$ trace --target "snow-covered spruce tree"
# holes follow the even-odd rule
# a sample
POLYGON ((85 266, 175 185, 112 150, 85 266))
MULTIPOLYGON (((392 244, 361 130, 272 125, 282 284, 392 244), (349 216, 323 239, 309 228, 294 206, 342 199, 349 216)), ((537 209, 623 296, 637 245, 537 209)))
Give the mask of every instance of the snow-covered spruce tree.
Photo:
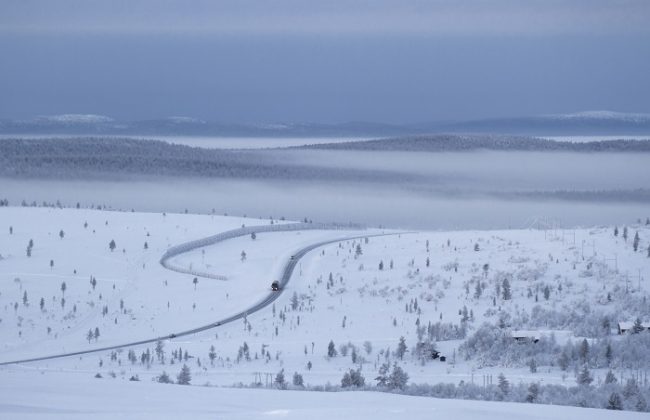
POLYGON ((162 373, 162 374, 157 377, 156 376, 156 381, 160 383, 164 383, 169 384, 173 383, 173 382, 169 376, 164 370, 162 373))
POLYGON ((184 363, 182 368, 180 372, 177 377, 177 384, 182 385, 190 385, 191 379, 191 375, 190 368, 185 364, 184 363))
POLYGON ((580 345, 579 351, 579 355, 581 360, 584 365, 588 362, 590 350, 588 341, 584 338, 580 345))
POLYGON ((644 327, 640 318, 638 317, 637 317, 634 322, 631 332, 634 334, 637 334, 644 331, 645 328, 644 327))
POLYGON ((361 244, 357 244, 355 250, 355 259, 362 255, 363 253, 361 246, 361 244))
POLYGON ((109 248, 111 251, 112 253, 115 250, 116 246, 116 244, 114 240, 111 240, 109 243, 109 248))
POLYGON ((236 359, 238 363, 243 359, 247 360, 245 361, 249 361, 251 360, 250 353, 250 349, 247 343, 245 341, 242 346, 239 347, 238 352, 237 359, 236 359))
POLYGON ((528 388, 528 393, 526 397, 526 401, 530 403, 534 403, 538 401, 537 400, 539 395, 539 385, 536 383, 531 383, 528 388))
POLYGON ((483 291, 482 286, 480 281, 477 281, 475 288, 474 297, 476 299, 480 299, 481 296, 483 291))
POLYGON ((375 379, 377 382, 377 386, 380 387, 387 387, 388 385, 388 381, 390 366, 388 363, 383 363, 380 367, 378 371, 378 375, 375 379))
POLYGON ((294 386, 299 387, 304 387, 304 381, 302 375, 297 372, 294 372, 293 378, 292 382, 294 386))
POLYGON ((155 351, 156 355, 157 358, 160 363, 164 364, 165 358, 164 346, 164 342, 162 340, 158 340, 156 343, 155 351))
POLYGON ((341 387, 345 388, 350 387, 361 387, 365 386, 365 379, 361 373, 361 369, 360 368, 356 369, 351 369, 345 373, 341 381, 341 387))
POLYGON ((576 381, 578 385, 583 386, 589 386, 593 381, 593 377, 592 377, 586 363, 578 374, 576 381))
POLYGON ((290 301, 292 310, 297 310, 299 305, 299 301, 297 293, 294 291, 290 301))
POLYGON ((612 392, 609 397, 607 402, 606 409, 613 410, 622 410, 623 408, 623 403, 622 399, 618 393, 616 392, 612 392))
POLYGON ((637 252, 638 250, 640 239, 638 231, 637 231, 634 238, 633 243, 633 248, 634 252, 637 252))
POLYGON ((338 354, 334 343, 333 340, 331 340, 328 345, 328 350, 327 354, 329 358, 334 357, 338 356, 336 355, 338 354))
POLYGON ((408 382, 409 376, 401 367, 394 363, 392 372, 388 378, 387 385, 388 389, 398 389, 403 390, 406 386, 408 382))
POLYGON ((622 237, 623 235, 624 240, 627 241, 628 235, 628 228, 626 227, 624 227, 622 237))
POLYGON ((629 399, 634 396, 639 394, 640 390, 636 380, 637 379, 631 378, 626 381, 626 382, 625 386, 623 390, 623 396, 627 399, 629 399))
POLYGON ((510 300, 512 297, 510 282, 505 277, 502 283, 502 294, 503 300, 510 300))
POLYGON ((214 345, 211 345, 210 350, 208 354, 210 361, 212 366, 214 366, 214 360, 215 360, 217 355, 216 352, 214 345))
POLYGON ((503 373, 498 374, 498 385, 497 385, 503 396, 507 396, 510 391, 510 384, 503 373))
POLYGON ((616 384, 618 381, 616 377, 612 371, 610 370, 609 370, 606 375, 604 383, 607 384, 616 384))
POLYGON ((605 357, 607 364, 607 366, 610 366, 613 358, 613 350, 611 345, 612 344, 608 342, 606 345, 605 352, 605 357))
POLYGON ((405 338, 402 336, 399 341, 395 354, 400 360, 403 360, 403 358, 405 354, 408 350, 405 342, 405 338))
POLYGON ((286 389, 287 385, 284 374, 284 369, 281 370, 281 371, 277 373, 274 380, 274 384, 276 388, 281 389, 286 389))

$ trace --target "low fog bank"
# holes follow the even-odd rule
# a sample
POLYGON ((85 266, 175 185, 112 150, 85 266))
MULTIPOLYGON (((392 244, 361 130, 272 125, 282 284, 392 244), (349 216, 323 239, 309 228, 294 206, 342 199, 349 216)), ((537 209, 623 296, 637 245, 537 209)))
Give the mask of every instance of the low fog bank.
POLYGON ((101 181, 45 181, 0 179, 0 196, 9 199, 11 205, 20 205, 20 201, 55 202, 59 199, 63 205, 74 206, 78 201, 82 206, 106 205, 115 209, 155 212, 188 212, 239 215, 251 217, 284 217, 295 220, 306 217, 315 221, 358 222, 368 225, 410 229, 459 229, 524 228, 532 226, 540 220, 550 220, 564 227, 631 223, 650 214, 650 207, 645 203, 543 200, 502 200, 479 196, 458 198, 426 195, 389 187, 362 188, 352 185, 348 186, 294 182, 290 183, 247 181, 177 180, 125 182, 101 181))
POLYGON ((650 205, 650 154, 637 152, 515 151, 459 151, 449 152, 289 149, 263 150, 222 150, 195 148, 156 141, 99 138, 76 140, 0 140, 0 199, 7 198, 13 204, 60 200, 65 205, 105 205, 118 209, 160 212, 180 211, 244 215, 255 217, 284 217, 296 220, 306 217, 317 221, 356 222, 377 226, 428 229, 445 229, 526 227, 537 218, 552 218, 564 226, 582 226, 629 223, 648 216, 650 205))
POLYGON ((371 151, 293 150, 268 152, 269 156, 274 156, 276 165, 298 165, 305 167, 333 168, 343 171, 364 171, 399 176, 408 175, 413 179, 426 179, 425 186, 437 185, 448 190, 466 190, 486 192, 547 190, 631 190, 647 188, 650 177, 650 153, 600 153, 489 151, 445 152, 440 153, 396 151, 371 151))

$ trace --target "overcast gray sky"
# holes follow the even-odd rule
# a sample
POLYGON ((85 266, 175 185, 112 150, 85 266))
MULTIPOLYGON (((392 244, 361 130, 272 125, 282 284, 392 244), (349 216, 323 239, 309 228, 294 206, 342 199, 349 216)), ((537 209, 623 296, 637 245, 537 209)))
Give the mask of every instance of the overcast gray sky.
POLYGON ((219 1, 144 0, 98 1, 1 0, 0 13, 0 118, 22 118, 59 113, 96 113, 124 119, 154 118, 178 115, 228 122, 265 122, 288 121, 338 122, 346 121, 411 122, 568 112, 605 109, 627 112, 650 112, 650 0, 537 0, 331 1, 253 0, 219 1))

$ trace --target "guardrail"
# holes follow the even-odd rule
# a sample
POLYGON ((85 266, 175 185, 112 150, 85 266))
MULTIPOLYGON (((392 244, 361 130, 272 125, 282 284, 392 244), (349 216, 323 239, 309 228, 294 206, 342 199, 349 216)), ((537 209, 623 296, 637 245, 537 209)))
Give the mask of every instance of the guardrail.
POLYGON ((220 280, 227 280, 227 276, 211 273, 203 272, 171 264, 170 259, 184 253, 200 248, 216 244, 225 240, 248 235, 253 233, 276 232, 307 230, 361 230, 365 229, 362 225, 354 224, 295 223, 294 223, 286 224, 273 224, 267 225, 247 226, 219 233, 215 235, 177 245, 170 248, 163 254, 160 260, 160 264, 167 269, 181 273, 202 277, 220 280))

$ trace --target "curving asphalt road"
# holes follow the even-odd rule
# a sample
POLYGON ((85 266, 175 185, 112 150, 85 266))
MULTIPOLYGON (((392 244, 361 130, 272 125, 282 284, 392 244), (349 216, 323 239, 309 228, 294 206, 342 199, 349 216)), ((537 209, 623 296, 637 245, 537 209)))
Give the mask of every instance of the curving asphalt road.
POLYGON ((56 359, 118 349, 146 344, 154 343, 160 340, 166 340, 194 334, 215 328, 245 317, 262 309, 276 300, 283 292, 290 279, 293 272, 299 260, 309 252, 319 247, 329 244, 342 241, 369 237, 373 237, 395 235, 401 233, 390 233, 386 234, 363 235, 348 237, 343 237, 331 240, 324 241, 313 244, 301 249, 294 254, 287 263, 283 271, 280 281, 281 287, 279 291, 270 293, 264 299, 252 306, 236 314, 209 324, 195 328, 174 333, 168 335, 115 345, 71 352, 12 361, 0 362, 0 366, 14 364, 40 361, 56 359))

